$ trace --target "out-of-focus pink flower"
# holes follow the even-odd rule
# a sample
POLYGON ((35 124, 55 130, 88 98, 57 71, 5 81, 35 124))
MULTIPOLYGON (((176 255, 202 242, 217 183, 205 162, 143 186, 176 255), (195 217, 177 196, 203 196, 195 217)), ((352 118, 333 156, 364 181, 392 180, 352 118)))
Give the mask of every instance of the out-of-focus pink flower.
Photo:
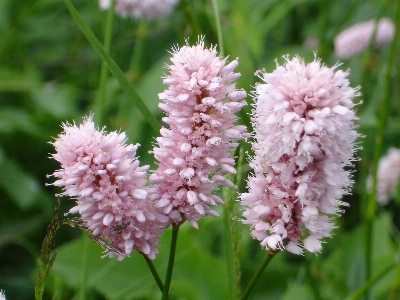
POLYGON ((6 300, 5 293, 3 290, 0 290, 0 300, 6 300))
MULTIPOLYGON (((114 9, 117 14, 122 17, 131 17, 135 19, 153 19, 167 15, 171 13, 178 0, 115 0, 114 9)), ((101 9, 106 10, 110 8, 111 4, 111 0, 99 0, 99 4, 101 9)))
POLYGON ((169 224, 167 217, 159 213, 150 200, 151 190, 145 187, 148 165, 140 167, 139 162, 135 157, 138 145, 124 145, 127 139, 125 133, 112 132, 107 134, 103 130, 97 131, 91 117, 87 117, 80 126, 67 124, 63 125, 64 132, 52 143, 57 152, 51 156, 61 164, 61 169, 52 174, 59 179, 52 184, 63 188, 62 196, 67 196, 76 200, 76 206, 71 209, 69 213, 79 213, 85 225, 96 236, 108 239, 110 243, 118 252, 108 251, 110 257, 118 254, 120 260, 130 255, 134 248, 152 259, 156 258, 159 235, 169 224))
POLYGON ((271 73, 261 72, 255 73, 265 82, 257 85, 254 94, 254 108, 253 113, 254 141, 252 145, 255 154, 250 163, 255 174, 248 179, 248 193, 241 194, 241 203, 244 207, 244 223, 250 225, 252 229, 251 235, 268 249, 285 249, 296 254, 301 254, 304 248, 311 252, 318 252, 322 249, 321 238, 330 237, 334 227, 330 215, 340 215, 342 211, 339 206, 348 204, 338 200, 348 192, 352 183, 349 172, 344 170, 344 166, 350 166, 353 159, 354 142, 357 137, 353 122, 356 118, 353 109, 353 97, 358 95, 357 90, 350 87, 346 78, 349 73, 324 66, 318 59, 306 65, 298 56, 292 59, 285 57, 286 62, 283 66, 277 65, 277 69, 271 73))
POLYGON ((159 163, 159 167, 150 177, 150 181, 154 183, 155 191, 154 197, 158 201, 157 206, 163 208, 164 213, 169 215, 173 223, 177 224, 187 219, 193 227, 198 228, 196 221, 204 215, 218 216, 210 207, 224 202, 212 192, 220 185, 235 186, 223 176, 228 173, 235 173, 234 165, 236 161, 231 156, 230 151, 236 148, 237 144, 231 142, 232 139, 241 140, 247 136, 245 126, 235 125, 236 118, 234 114, 247 104, 243 100, 246 96, 245 90, 236 90, 234 81, 241 75, 232 71, 239 65, 237 59, 226 65, 226 59, 221 59, 217 54, 216 47, 204 48, 204 42, 201 38, 197 45, 191 46, 187 45, 173 50, 172 65, 168 66, 170 73, 164 79, 164 83, 170 87, 158 95, 161 101, 159 107, 168 114, 162 120, 170 126, 160 130, 161 136, 157 138, 157 143, 152 152, 159 163))
MULTIPOLYGON (((389 202, 390 199, 394 197, 396 193, 396 189, 400 179, 400 149, 390 148, 387 154, 381 158, 378 165, 377 184, 377 199, 380 204, 385 205, 389 202)), ((372 188, 372 177, 369 175, 367 185, 370 192, 372 188)))
MULTIPOLYGON (((336 56, 340 59, 346 59, 351 57, 366 50, 370 43, 374 33, 376 21, 374 20, 369 20, 369 21, 356 24, 348 28, 337 35, 334 41, 336 56)), ((374 46, 378 48, 388 45, 393 39, 395 32, 395 26, 391 20, 387 18, 383 18, 379 20, 375 35, 374 46)))

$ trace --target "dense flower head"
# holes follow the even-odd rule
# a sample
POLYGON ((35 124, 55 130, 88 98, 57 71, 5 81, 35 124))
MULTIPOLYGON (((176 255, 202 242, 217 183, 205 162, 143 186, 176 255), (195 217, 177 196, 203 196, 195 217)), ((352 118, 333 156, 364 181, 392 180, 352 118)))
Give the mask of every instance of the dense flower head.
POLYGON ((390 43, 393 39, 395 31, 395 25, 389 18, 383 18, 379 20, 377 28, 376 27, 376 20, 371 20, 356 24, 346 29, 337 35, 334 41, 336 56, 341 59, 346 59, 351 57, 366 50, 370 43, 376 29, 374 41, 374 45, 377 49, 390 43))
MULTIPOLYGON (((380 204, 385 205, 396 195, 396 191, 400 178, 400 149, 394 148, 390 148, 387 154, 381 158, 378 164, 377 183, 377 199, 380 204)), ((372 178, 373 177, 369 176, 367 185, 370 192, 372 188, 372 178)))
MULTIPOLYGON (((171 13, 178 0, 115 0, 114 9, 117 14, 122 17, 131 17, 135 19, 153 19, 167 15, 171 13)), ((111 0, 99 0, 99 2, 101 9, 106 10, 110 8, 111 4, 111 0)))
POLYGON ((351 88, 346 78, 349 73, 324 66, 318 59, 308 64, 298 57, 291 59, 285 57, 286 62, 271 73, 261 72, 256 73, 264 83, 256 85, 254 93, 254 106, 252 119, 254 130, 254 140, 252 144, 254 155, 249 165, 254 169, 254 174, 248 178, 248 193, 241 194, 241 203, 244 207, 243 223, 251 225, 252 230, 251 235, 267 248, 275 250, 284 248, 296 254, 301 254, 304 248, 311 252, 318 252, 322 249, 321 242, 322 238, 331 236, 331 231, 335 227, 329 215, 339 215, 342 211, 339 206, 348 204, 339 200, 348 190, 352 182, 348 171, 344 170, 344 166, 350 166, 353 159, 354 142, 357 137, 353 122, 356 118, 352 109, 355 105, 352 100, 358 94, 356 89, 351 88))
POLYGON ((238 64, 237 59, 228 64, 218 56, 215 47, 204 48, 204 42, 201 38, 195 46, 187 45, 175 50, 171 59, 172 63, 168 68, 170 73, 164 79, 163 83, 169 86, 165 91, 159 94, 160 102, 159 107, 168 115, 162 119, 169 127, 160 129, 161 137, 157 137, 157 143, 152 152, 159 163, 158 169, 150 176, 150 181, 154 183, 156 191, 154 195, 159 207, 163 208, 164 212, 169 215, 173 223, 178 223, 187 219, 196 228, 198 219, 205 215, 218 216, 210 207, 224 202, 212 192, 220 185, 234 187, 233 183, 223 176, 228 173, 236 173, 234 167, 235 162, 229 151, 235 149, 237 145, 232 139, 240 140, 247 136, 245 126, 235 126, 236 119, 235 114, 246 104, 243 100, 247 93, 243 90, 236 90, 234 82, 241 74, 232 72, 238 64))
POLYGON ((67 196, 76 200, 76 204, 69 213, 79 213, 84 224, 95 235, 109 240, 111 247, 106 248, 110 257, 118 255, 120 260, 130 255, 134 248, 154 260, 157 253, 158 236, 168 225, 168 218, 159 213, 150 198, 151 190, 145 186, 148 166, 139 166, 139 160, 135 158, 136 152, 139 145, 125 145, 127 138, 125 133, 112 132, 108 134, 101 130, 96 129, 91 117, 87 117, 80 126, 64 124, 63 131, 52 144, 57 152, 51 156, 61 164, 61 169, 52 174, 59 179, 52 184, 63 188, 62 196, 67 196), (117 249, 111 252, 110 249, 117 249))

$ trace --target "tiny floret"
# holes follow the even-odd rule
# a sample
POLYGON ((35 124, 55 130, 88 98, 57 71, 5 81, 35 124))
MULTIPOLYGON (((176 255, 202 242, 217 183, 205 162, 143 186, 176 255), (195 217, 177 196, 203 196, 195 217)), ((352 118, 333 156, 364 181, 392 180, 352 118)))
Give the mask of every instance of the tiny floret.
MULTIPOLYGON (((114 0, 115 2, 114 7, 115 13, 124 18, 126 17, 130 17, 137 20, 142 19, 147 19, 149 20, 164 16, 165 16, 171 13, 178 0, 114 0)), ((111 7, 111 0, 99 0, 100 9, 107 10, 111 7)))
POLYGON ((357 89, 351 88, 347 79, 348 73, 322 65, 318 59, 308 64, 298 57, 291 59, 285 57, 285 65, 277 65, 276 70, 271 73, 261 71, 256 73, 263 82, 257 85, 254 92, 254 105, 252 120, 254 130, 252 146, 254 153, 249 165, 254 169, 254 174, 248 178, 248 192, 241 194, 241 204, 244 208, 242 222, 252 227, 251 236, 259 241, 262 246, 272 250, 285 249, 296 254, 302 254, 303 249, 312 252, 319 252, 322 248, 322 238, 331 237, 331 232, 335 226, 330 216, 342 214, 341 206, 348 206, 339 199, 348 192, 352 183, 349 172, 343 168, 351 165, 355 149, 354 142, 358 135, 355 130, 355 119, 353 98, 358 95, 357 89))
POLYGON ((241 74, 232 72, 238 65, 237 59, 226 65, 226 60, 219 57, 215 47, 205 48, 204 42, 201 38, 197 45, 193 46, 187 45, 173 50, 172 65, 168 66, 169 73, 164 79, 164 83, 169 86, 165 91, 159 94, 159 107, 167 114, 162 120, 168 125, 160 130, 161 136, 157 138, 157 142, 152 152, 158 162, 158 169, 149 177, 155 188, 154 198, 165 213, 171 218, 171 222, 177 224, 188 219, 193 227, 197 228, 196 220, 206 215, 216 216, 218 214, 209 207, 223 202, 212 192, 219 186, 234 186, 232 182, 223 176, 228 173, 235 173, 234 165, 235 161, 229 151, 235 149, 237 144, 233 143, 231 139, 240 140, 247 137, 245 126, 235 125, 236 118, 235 114, 247 103, 243 100, 247 93, 243 90, 237 90, 234 82, 241 74))
POLYGON ((389 18, 383 18, 379 20, 377 28, 376 27, 376 20, 371 20, 356 24, 346 29, 337 35, 334 41, 335 49, 335 55, 340 59, 347 59, 366 50, 370 43, 375 31, 374 45, 376 48, 380 48, 389 44, 393 40, 395 32, 395 25, 389 18))
POLYGON ((87 117, 80 126, 67 124, 62 125, 64 130, 52 144, 57 152, 51 156, 60 163, 61 169, 53 173, 54 177, 59 178, 52 185, 63 187, 63 191, 59 196, 67 196, 77 201, 69 213, 79 213, 84 224, 94 235, 108 240, 111 246, 106 248, 110 257, 117 255, 120 261, 130 255, 133 249, 146 255, 153 260, 157 253, 159 234, 169 225, 168 218, 159 213, 157 209, 150 199, 151 189, 146 187, 146 173, 150 166, 140 166, 139 160, 135 156, 138 145, 125 145, 127 138, 125 133, 112 132, 107 134, 104 130, 97 130, 91 117, 87 117))

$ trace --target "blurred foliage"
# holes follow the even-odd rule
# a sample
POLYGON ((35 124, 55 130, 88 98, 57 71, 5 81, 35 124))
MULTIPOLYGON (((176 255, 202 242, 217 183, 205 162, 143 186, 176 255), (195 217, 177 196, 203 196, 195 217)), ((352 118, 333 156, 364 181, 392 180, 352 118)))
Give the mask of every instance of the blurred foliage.
MULTIPOLYGON (((54 150, 49 143, 61 132, 60 123, 65 122, 81 122, 81 117, 95 111, 98 94, 101 60, 79 29, 61 0, 0 0, 0 173, 0 288, 6 291, 7 299, 33 299, 35 279, 39 264, 40 250, 56 201, 54 194, 60 191, 44 184, 52 182, 45 177, 58 168, 56 162, 48 158, 54 150)), ((309 253, 301 257, 281 252, 273 259, 252 293, 250 299, 343 299, 364 284, 366 231, 365 213, 367 194, 365 184, 373 158, 377 119, 385 82, 385 72, 390 68, 390 106, 382 143, 384 155, 389 147, 400 147, 400 87, 399 83, 400 55, 396 55, 392 65, 387 64, 389 48, 373 49, 343 62, 342 69, 351 68, 351 86, 361 85, 363 103, 358 106, 359 131, 367 136, 362 140, 361 161, 356 163, 353 194, 345 198, 351 206, 339 220, 333 239, 327 239, 322 253, 317 256, 309 253)), ((333 52, 333 39, 338 32, 357 22, 383 16, 394 19, 395 0, 383 2, 376 0, 321 1, 311 0, 218 0, 226 55, 239 58, 238 70, 242 75, 237 84, 249 93, 257 80, 253 73, 258 69, 272 70, 284 54, 298 54, 310 62, 316 53, 329 66, 337 62, 333 52)), ((172 15, 152 22, 115 18, 110 55, 120 67, 152 113, 160 120, 162 115, 158 108, 158 93, 164 89, 161 78, 166 71, 163 67, 169 60, 168 52, 174 44, 182 45, 187 37, 193 44, 199 34, 205 34, 206 45, 217 44, 216 26, 210 0, 181 0, 172 15)), ((55 292, 58 299, 78 299, 82 280, 87 284, 87 299, 160 299, 160 293, 142 257, 137 252, 122 262, 112 259, 101 259, 101 248, 80 235, 79 229, 62 227, 58 232, 56 242, 57 256, 46 286, 45 299, 50 299, 55 292)), ((199 222, 199 232, 186 225, 180 230, 172 287, 173 299, 227 299, 228 288, 223 227, 221 219, 207 218, 199 222)), ((104 124, 108 130, 126 130, 130 143, 140 143, 139 153, 142 163, 154 165, 154 159, 149 154, 155 134, 113 77, 108 76, 104 124)), ((372 277, 397 260, 399 245, 400 188, 394 201, 379 209, 373 222, 372 277)), ((242 225, 239 250, 243 290, 266 253, 249 235, 249 229, 242 225)), ((99 10, 97 1, 75 1, 74 5, 98 38, 103 41, 106 12, 99 10)), ((372 299, 387 299, 391 292, 394 300, 399 286, 399 270, 391 270, 375 284, 371 292, 372 299)), ((154 262, 163 279, 166 268, 171 230, 163 235, 159 255, 154 262)), ((240 116, 240 122, 249 126, 250 104, 240 116)), ((62 198, 59 218, 73 205, 62 198)), ((238 191, 244 191, 244 179, 238 191)), ((243 173, 249 169, 243 164, 243 173)))

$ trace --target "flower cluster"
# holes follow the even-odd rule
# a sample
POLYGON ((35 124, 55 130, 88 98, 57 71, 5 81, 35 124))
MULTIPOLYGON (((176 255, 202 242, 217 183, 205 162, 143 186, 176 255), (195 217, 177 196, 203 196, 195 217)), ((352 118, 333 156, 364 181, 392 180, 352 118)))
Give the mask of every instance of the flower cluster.
POLYGON ((395 26, 391 20, 387 18, 383 18, 379 20, 377 28, 376 27, 376 20, 371 20, 353 25, 337 35, 334 41, 336 56, 341 59, 346 59, 364 51, 369 45, 376 29, 374 42, 374 46, 377 48, 385 46, 391 42, 394 36, 395 30, 395 26))
MULTIPOLYGON (((122 17, 131 17, 135 19, 149 19, 149 20, 164 16, 170 14, 176 4, 179 0, 115 0, 114 8, 115 12, 122 17)), ((106 10, 110 8, 111 4, 111 0, 99 0, 99 4, 101 9, 106 10)))
POLYGON ((334 214, 339 215, 342 211, 339 206, 348 204, 338 200, 345 194, 352 183, 349 172, 343 169, 353 161, 354 142, 357 137, 353 122, 356 118, 353 109, 353 97, 358 95, 357 90, 350 87, 347 78, 348 73, 323 66, 318 59, 306 65, 298 56, 290 60, 286 57, 286 62, 272 73, 260 72, 256 74, 265 82, 257 85, 254 94, 253 126, 255 131, 252 147, 255 154, 250 163, 255 174, 248 179, 248 193, 241 194, 241 204, 245 207, 243 223, 248 224, 252 227, 252 237, 260 241, 262 246, 275 250, 285 247, 289 251, 296 254, 301 254, 304 248, 311 252, 318 252, 322 249, 321 238, 330 237, 334 227, 330 215, 334 214))
MULTIPOLYGON (((380 204, 385 205, 389 202, 390 198, 394 197, 396 193, 396 189, 400 179, 400 149, 390 148, 387 154, 381 158, 378 165, 377 182, 377 199, 380 204)), ((372 188, 372 178, 370 175, 368 178, 367 186, 370 192, 372 188)))
POLYGON ((157 143, 152 152, 159 163, 158 169, 150 176, 150 181, 154 184, 156 204, 171 218, 171 222, 177 224, 187 219, 193 227, 198 228, 196 220, 205 215, 218 216, 216 212, 209 207, 223 203, 221 199, 212 193, 219 185, 234 186, 224 175, 228 173, 236 173, 234 167, 235 162, 229 151, 235 149, 237 144, 231 142, 231 139, 241 140, 247 137, 245 126, 235 126, 236 119, 235 114, 246 104, 243 100, 246 96, 245 90, 236 90, 234 81, 241 75, 232 71, 239 65, 237 59, 226 65, 226 59, 221 59, 217 54, 216 47, 204 48, 204 43, 202 39, 194 46, 184 46, 179 49, 175 49, 171 60, 173 64, 168 67, 170 74, 165 77, 164 83, 170 87, 158 95, 161 101, 159 107, 168 115, 162 119, 170 127, 160 129, 161 137, 157 137, 157 143))
POLYGON ((135 157, 138 145, 125 145, 126 135, 122 133, 113 132, 106 134, 103 130, 97 131, 91 117, 87 117, 80 126, 64 124, 64 132, 52 143, 57 153, 51 156, 61 164, 61 169, 52 174, 59 179, 52 184, 63 188, 62 196, 66 196, 76 199, 76 204, 69 213, 79 213, 84 224, 95 235, 109 240, 111 247, 106 248, 110 257, 118 255, 120 260, 130 255, 133 249, 147 255, 150 259, 154 259, 157 253, 159 235, 169 225, 167 217, 159 213, 150 200, 151 190, 145 187, 147 170, 150 166, 139 166, 139 161, 135 157))

